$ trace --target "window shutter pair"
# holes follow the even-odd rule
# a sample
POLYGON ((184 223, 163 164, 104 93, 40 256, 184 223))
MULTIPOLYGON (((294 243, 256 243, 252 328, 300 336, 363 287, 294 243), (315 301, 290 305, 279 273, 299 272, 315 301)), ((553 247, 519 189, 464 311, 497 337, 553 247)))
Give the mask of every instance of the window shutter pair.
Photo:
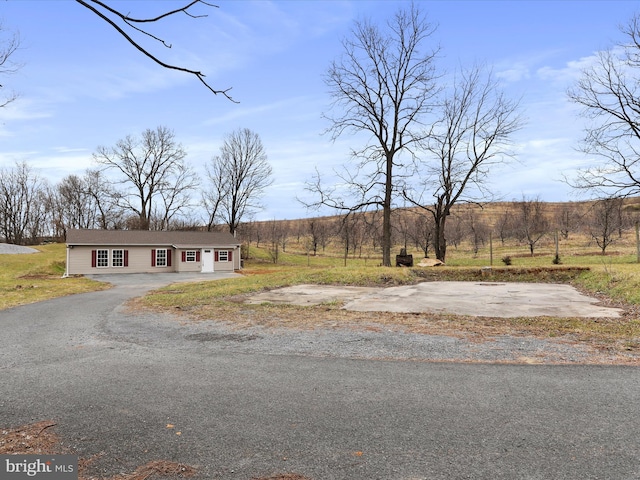
MULTIPOLYGON (((233 261, 232 260, 232 255, 233 251, 232 250, 228 250, 227 253, 228 257, 227 257, 229 262, 233 261)), ((218 262, 219 260, 219 253, 216 249, 215 254, 215 262, 218 262)))
MULTIPOLYGON (((196 262, 199 262, 200 260, 200 254, 201 254, 199 250, 198 250, 194 253, 196 253, 196 262)), ((182 260, 182 262, 186 262, 186 251, 182 251, 182 256, 181 254, 182 260)))
MULTIPOLYGON (((92 250, 91 253, 91 267, 96 269, 97 265, 97 250, 92 250)), ((129 254, 128 250, 124 250, 124 254, 123 263, 124 267, 128 267, 128 264, 129 254)), ((154 259, 153 258, 152 263, 154 263, 154 259)), ((154 257, 155 259, 155 254, 154 257)))
MULTIPOLYGON (((172 266, 172 254, 171 256, 172 251, 168 248, 166 251, 166 266, 168 267, 172 266)), ((151 253, 151 266, 154 267, 156 266, 156 250, 152 248, 151 253)))

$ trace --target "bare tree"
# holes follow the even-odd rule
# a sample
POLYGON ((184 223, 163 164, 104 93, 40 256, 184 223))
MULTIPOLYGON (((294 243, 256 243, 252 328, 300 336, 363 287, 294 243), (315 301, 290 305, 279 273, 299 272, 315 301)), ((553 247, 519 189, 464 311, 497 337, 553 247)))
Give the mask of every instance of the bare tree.
POLYGON ((519 240, 525 242, 529 247, 531 256, 533 256, 535 247, 545 234, 549 233, 550 226, 546 213, 546 204, 537 197, 528 200, 524 195, 522 201, 517 203, 515 207, 516 211, 515 216, 515 230, 519 240))
POLYGON ((105 229, 111 229, 122 228, 123 220, 123 211, 119 205, 119 201, 120 193, 114 190, 111 184, 100 170, 96 169, 87 169, 83 179, 86 190, 85 192, 91 199, 92 205, 97 209, 97 220, 98 228, 105 229))
POLYGON ((197 70, 167 63, 154 54, 139 41, 134 40, 133 36, 137 34, 144 38, 150 39, 159 43, 168 49, 172 45, 161 38, 138 26, 159 22, 166 18, 182 14, 192 18, 201 18, 209 16, 205 14, 192 14, 191 12, 196 5, 203 5, 207 7, 217 8, 217 6, 202 0, 194 0, 183 6, 170 11, 166 11, 155 16, 140 18, 133 17, 128 13, 124 13, 106 2, 95 0, 75 0, 81 5, 89 10, 113 28, 135 48, 154 62, 164 68, 187 73, 193 75, 208 89, 215 94, 221 94, 230 100, 234 101, 229 93, 230 89, 214 89, 205 79, 205 75, 197 70))
POLYGON ((283 238, 286 234, 283 227, 282 222, 277 221, 274 219, 262 225, 265 227, 268 239, 270 242, 270 246, 268 250, 269 255, 273 263, 278 264, 279 258, 280 247, 283 238))
POLYGON ((58 220, 61 224, 63 237, 66 237, 66 231, 73 228, 86 229, 97 228, 99 215, 95 203, 94 198, 88 194, 88 189, 83 178, 74 174, 70 174, 62 179, 58 185, 56 191, 57 200, 58 220))
POLYGON ((636 14, 622 31, 626 38, 623 44, 598 54, 595 63, 583 71, 580 79, 568 92, 569 99, 583 107, 583 115, 592 122, 586 128, 581 148, 584 153, 601 161, 579 171, 575 179, 568 179, 568 183, 576 188, 592 191, 604 198, 636 195, 640 193, 640 14, 636 14))
POLYGON ((319 198, 314 206, 325 205, 346 213, 380 208, 383 212, 382 252, 384 266, 391 266, 391 215, 393 199, 400 187, 401 171, 405 165, 401 156, 404 151, 411 152, 420 137, 423 117, 431 110, 433 98, 437 92, 434 60, 439 48, 427 48, 427 42, 436 29, 413 3, 407 11, 400 8, 384 30, 366 20, 356 22, 352 30, 351 37, 343 41, 344 54, 341 59, 332 63, 325 80, 332 94, 334 115, 325 117, 332 123, 328 130, 334 140, 346 132, 362 132, 371 135, 372 140, 362 148, 354 148, 351 156, 358 162, 355 168, 350 167, 337 174, 340 178, 339 182, 349 187, 345 195, 337 188, 323 186, 319 171, 311 182, 307 184, 307 189, 319 198))
POLYGON ((56 186, 50 195, 53 226, 59 236, 66 238, 67 229, 74 228, 87 229, 98 228, 107 229, 116 227, 120 224, 122 213, 116 202, 116 196, 110 187, 109 183, 100 171, 88 169, 83 176, 71 174, 63 178, 56 186))
POLYGON ((262 208, 259 201, 266 188, 272 184, 272 170, 259 135, 244 127, 227 135, 220 150, 220 155, 213 157, 207 168, 210 188, 205 192, 205 200, 210 220, 218 216, 229 226, 229 231, 233 234, 244 216, 249 215, 262 208))
POLYGON ((414 243, 423 253, 425 258, 429 258, 429 251, 433 243, 433 238, 434 228, 433 221, 430 215, 429 216, 418 213, 413 213, 409 227, 409 236, 414 243))
POLYGON ((222 162, 213 161, 205 165, 206 173, 208 181, 205 187, 202 191, 202 205, 207 215, 206 222, 207 231, 211 231, 222 220, 222 201, 226 198, 229 188, 229 184, 227 180, 227 166, 222 162))
POLYGON ((513 235, 514 231, 514 221, 512 207, 507 204, 504 209, 502 213, 497 219, 495 226, 498 232, 499 237, 502 245, 504 246, 507 238, 513 235))
POLYGON ((476 203, 491 197, 491 193, 486 186, 491 167, 509 160, 514 154, 511 150, 511 137, 522 125, 522 120, 518 113, 518 103, 507 99, 491 73, 484 73, 481 68, 475 67, 470 70, 461 72, 451 83, 451 89, 444 99, 440 118, 434 124, 423 142, 424 154, 420 159, 418 167, 420 182, 410 191, 405 191, 405 197, 414 204, 431 213, 434 220, 434 249, 438 260, 445 262, 447 244, 446 235, 446 222, 454 205, 459 202, 476 203))
POLYGON ((587 229, 591 237, 596 243, 601 250, 602 255, 606 255, 606 248, 616 241, 616 233, 621 232, 625 226, 622 213, 623 198, 607 198, 595 202, 592 207, 587 225, 587 229))
POLYGON ((17 163, 13 169, 0 169, 0 233, 7 243, 17 244, 34 243, 41 234, 44 226, 46 201, 43 194, 46 184, 42 178, 34 172, 26 162, 17 163))
POLYGON ((329 226, 326 219, 320 218, 310 218, 306 223, 308 233, 310 237, 310 246, 314 256, 317 255, 318 246, 322 246, 324 252, 329 234, 329 226))
POLYGON ((476 209, 470 208, 465 211, 463 219, 466 232, 470 239, 473 249, 474 257, 478 254, 480 247, 484 245, 490 233, 490 228, 484 220, 478 213, 476 209))
POLYGON ((116 182, 123 188, 119 191, 118 202, 123 209, 135 213, 137 220, 136 228, 147 230, 152 226, 152 220, 157 218, 156 227, 166 228, 167 221, 190 206, 190 193, 197 185, 197 177, 190 167, 183 162, 187 154, 182 145, 176 142, 174 132, 165 127, 158 127, 154 130, 148 129, 143 132, 141 138, 130 135, 117 142, 114 147, 99 146, 93 158, 106 169, 115 171, 118 178, 116 182))
MULTIPOLYGON (((14 61, 15 52, 17 51, 20 45, 20 37, 18 33, 10 31, 0 22, 0 76, 6 76, 11 75, 17 72, 21 66, 21 65, 14 61)), ((4 98, 0 99, 0 108, 6 106, 17 98, 17 94, 12 92, 7 94, 4 98)), ((4 85, 0 85, 1 89, 4 85)))

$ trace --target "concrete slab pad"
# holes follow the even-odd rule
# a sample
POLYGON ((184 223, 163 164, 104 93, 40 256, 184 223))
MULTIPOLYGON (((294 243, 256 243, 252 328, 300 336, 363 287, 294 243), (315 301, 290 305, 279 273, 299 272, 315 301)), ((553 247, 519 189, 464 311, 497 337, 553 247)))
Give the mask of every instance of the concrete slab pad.
POLYGON ((333 286, 319 285, 312 285, 302 284, 264 292, 254 295, 244 303, 257 304, 265 303, 288 304, 302 306, 310 306, 335 302, 352 301, 378 292, 382 289, 375 287, 333 286))
POLYGON ((256 294, 247 303, 285 303, 297 305, 314 305, 339 301, 345 302, 344 309, 356 311, 380 311, 406 313, 436 313, 494 317, 548 316, 561 317, 605 317, 616 318, 622 313, 621 309, 599 306, 597 299, 582 294, 571 286, 562 284, 502 283, 481 282, 425 282, 420 284, 385 288, 369 287, 299 285, 256 294))

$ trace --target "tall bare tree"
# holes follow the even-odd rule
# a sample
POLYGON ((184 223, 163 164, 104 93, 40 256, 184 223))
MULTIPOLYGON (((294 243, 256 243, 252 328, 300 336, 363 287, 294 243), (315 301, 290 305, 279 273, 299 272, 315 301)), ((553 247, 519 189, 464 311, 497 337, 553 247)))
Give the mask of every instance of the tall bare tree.
POLYGON ((491 193, 487 187, 488 176, 492 167, 511 158, 514 154, 511 148, 511 137, 524 123, 518 113, 518 103, 507 98, 490 72, 484 72, 480 66, 456 74, 442 103, 440 118, 433 125, 422 143, 424 151, 418 161, 418 173, 419 183, 412 189, 404 192, 406 198, 415 205, 431 213, 434 221, 434 248, 437 259, 444 262, 446 257, 446 222, 454 205, 461 202, 478 203, 491 197, 491 193))
POLYGON ((154 16, 135 17, 109 4, 114 2, 105 2, 97 0, 76 0, 76 2, 90 11, 113 28, 137 50, 157 64, 167 69, 183 72, 193 75, 208 89, 215 94, 221 94, 230 100, 234 101, 230 94, 230 88, 224 89, 215 89, 206 81, 203 73, 194 69, 167 63, 151 52, 150 48, 143 45, 141 41, 134 39, 135 35, 155 41, 167 48, 171 48, 171 44, 141 26, 157 23, 165 19, 182 14, 192 18, 200 18, 207 17, 207 14, 195 14, 191 12, 198 5, 217 8, 217 6, 202 0, 193 0, 182 6, 169 11, 165 11, 154 16))
POLYGON ((356 22, 349 37, 343 41, 344 56, 331 64, 326 78, 333 100, 333 115, 325 115, 330 122, 328 130, 334 140, 346 132, 365 133, 372 139, 365 146, 352 148, 352 155, 357 167, 348 166, 338 174, 340 184, 348 185, 348 192, 324 185, 319 171, 306 188, 319 198, 310 204, 317 206, 325 205, 346 213, 370 209, 381 209, 383 213, 382 253, 384 266, 391 266, 391 245, 392 241, 391 214, 394 196, 399 192, 402 170, 422 133, 422 121, 431 108, 437 91, 435 61, 438 48, 427 45, 436 28, 426 18, 415 3, 406 9, 400 9, 383 29, 367 20, 356 22), (409 154, 401 159, 405 151, 409 154))
POLYGON ((259 202, 266 188, 272 184, 272 169, 269 163, 264 147, 258 134, 248 129, 243 128, 226 135, 219 155, 213 157, 207 167, 209 183, 208 187, 204 194, 205 204, 208 208, 210 223, 218 216, 228 225, 230 233, 234 234, 243 218, 262 208, 259 202))
POLYGON ((229 186, 227 167, 225 163, 214 159, 210 163, 205 165, 207 181, 204 188, 201 193, 202 205, 207 215, 206 220, 206 226, 208 231, 212 231, 215 226, 220 222, 224 222, 222 211, 222 204, 226 197, 229 190, 229 186))
POLYGON ((116 184, 120 185, 118 202, 124 210, 134 213, 138 220, 137 228, 144 230, 150 229, 153 219, 158 228, 167 228, 167 221, 191 205, 190 194, 198 184, 197 177, 193 171, 185 162, 186 152, 181 144, 177 143, 173 131, 161 126, 154 130, 148 129, 143 132, 140 138, 130 135, 117 142, 114 147, 99 146, 93 158, 106 169, 116 172, 116 184))
POLYGON ((621 45, 598 54, 594 63, 583 71, 580 79, 568 92, 569 99, 583 107, 582 115, 591 121, 585 130, 585 136, 581 145, 582 151, 591 157, 600 160, 592 165, 579 171, 575 179, 568 179, 569 184, 577 188, 594 192, 603 198, 610 197, 631 196, 640 194, 640 14, 636 14, 622 30, 626 40, 621 45))
MULTIPOLYGON (((19 69, 21 65, 14 60, 15 53, 20 46, 20 34, 14 31, 11 31, 0 22, 0 76, 5 77, 16 73, 19 69)), ((17 93, 11 92, 0 98, 0 108, 6 106, 17 98, 17 93)), ((0 89, 4 87, 4 85, 0 85, 0 89)))

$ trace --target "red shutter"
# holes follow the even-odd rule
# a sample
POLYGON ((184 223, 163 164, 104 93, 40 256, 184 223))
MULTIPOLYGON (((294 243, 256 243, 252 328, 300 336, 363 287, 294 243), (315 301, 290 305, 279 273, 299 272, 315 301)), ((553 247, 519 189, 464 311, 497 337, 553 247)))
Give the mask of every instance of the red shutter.
POLYGON ((170 267, 172 266, 172 250, 168 249, 167 250, 167 266, 170 267))
POLYGON ((233 251, 228 251, 228 261, 231 262, 232 262, 232 257, 233 257, 232 255, 233 251))
POLYGON ((124 267, 128 267, 129 254, 128 250, 124 250, 124 267))
POLYGON ((92 268, 96 268, 97 264, 97 252, 96 250, 92 250, 91 253, 91 266, 92 268))
POLYGON ((157 250, 153 249, 151 251, 151 266, 154 267, 156 266, 156 251, 157 250))
POLYGON ((201 253, 198 249, 198 251, 196 251, 196 261, 199 262, 200 262, 201 258, 201 253))
POLYGON ((219 260, 219 258, 218 251, 215 251, 215 262, 218 262, 219 260))
POLYGON ((182 251, 182 262, 186 262, 186 251, 182 251))

